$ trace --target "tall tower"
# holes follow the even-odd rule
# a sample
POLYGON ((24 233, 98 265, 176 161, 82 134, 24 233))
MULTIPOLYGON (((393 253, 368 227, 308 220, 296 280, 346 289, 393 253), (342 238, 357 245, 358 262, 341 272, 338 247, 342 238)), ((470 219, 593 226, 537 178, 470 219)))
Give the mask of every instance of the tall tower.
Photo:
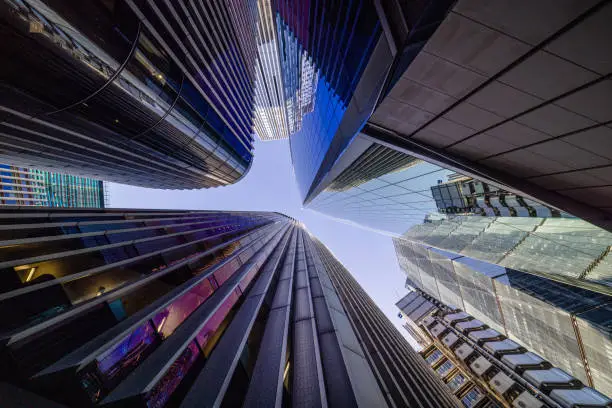
POLYGON ((3 211, 2 244, 0 311, 7 317, 2 320, 0 351, 3 381, 68 406, 182 407, 223 406, 301 406, 360 407, 417 406, 426 408, 457 407, 459 403, 411 348, 329 250, 294 220, 279 213, 148 210, 89 210, 35 208, 3 211))
MULTIPOLYGON (((498 208, 501 216, 535 213, 570 214, 612 231, 612 151, 611 140, 612 66, 597 56, 608 54, 603 41, 612 9, 607 1, 535 5, 526 0, 505 4, 469 1, 431 0, 408 6, 394 2, 338 1, 329 6, 311 1, 291 2, 294 7, 279 7, 279 14, 312 61, 319 76, 311 113, 304 115, 300 130, 291 135, 292 159, 304 206, 337 217, 382 230, 400 234, 424 212, 432 198, 428 188, 456 172, 507 193, 508 200, 493 195, 491 209, 498 208), (534 15, 551 15, 544 25, 534 15), (434 177, 434 183, 422 184, 426 176, 434 177), (593 49, 593 55, 581 53, 581 49, 593 49), (426 166, 414 166, 421 159, 431 166, 426 166)), ((466 206, 450 205, 443 210, 465 210, 466 206)))
POLYGON ((396 304, 409 323, 429 340, 420 353, 466 407, 480 408, 499 407, 532 407, 537 408, 560 407, 609 407, 612 400, 596 390, 583 384, 577 379, 537 354, 460 309, 448 306, 416 288, 396 304))
POLYGON ((256 0, 175 3, 159 1, 142 2, 129 0, 88 2, 27 0, 18 2, 3 1, 0 7, 0 51, 2 84, 0 88, 0 161, 9 164, 153 188, 184 189, 222 186, 234 183, 248 171, 252 159, 253 121, 257 21, 258 17, 256 0))
POLYGON ((581 220, 564 218, 474 217, 467 216, 417 225, 399 238, 393 238, 400 266, 407 276, 407 285, 418 289, 451 308, 460 309, 507 337, 536 353, 590 386, 608 395, 612 394, 611 355, 607 351, 611 346, 610 332, 612 328, 609 318, 611 312, 612 294, 609 287, 610 233, 581 220))

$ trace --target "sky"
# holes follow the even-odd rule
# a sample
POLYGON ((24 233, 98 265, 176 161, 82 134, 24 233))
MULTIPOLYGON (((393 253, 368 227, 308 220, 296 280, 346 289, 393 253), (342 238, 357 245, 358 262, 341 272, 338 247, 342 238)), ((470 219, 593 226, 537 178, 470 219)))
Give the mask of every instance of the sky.
POLYGON ((391 237, 335 220, 320 213, 302 207, 291 163, 288 140, 264 142, 257 140, 255 144, 255 157, 252 167, 245 177, 237 183, 230 186, 198 190, 160 190, 109 183, 110 201, 111 207, 120 208, 135 208, 221 210, 272 211, 281 212, 304 223, 309 231, 325 244, 353 275, 376 303, 404 336, 413 344, 412 340, 402 326, 395 303, 408 292, 404 287, 405 275, 399 268, 391 237))

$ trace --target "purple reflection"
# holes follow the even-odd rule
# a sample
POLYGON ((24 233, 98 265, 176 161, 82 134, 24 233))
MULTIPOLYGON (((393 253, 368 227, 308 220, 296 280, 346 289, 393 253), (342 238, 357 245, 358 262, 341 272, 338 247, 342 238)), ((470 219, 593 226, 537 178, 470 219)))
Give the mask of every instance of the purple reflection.
POLYGON ((240 297, 238 293, 234 290, 214 314, 209 319, 196 337, 196 340, 203 350, 209 340, 217 330, 229 312, 240 297))
POLYGON ((176 389, 188 371, 192 366, 199 354, 199 350, 195 342, 191 342, 187 348, 181 354, 164 375, 161 379, 146 396, 146 403, 148 408, 160 408, 164 406, 172 394, 176 389))
POLYGON ((149 322, 139 327, 116 346, 100 356, 96 359, 97 367, 104 377, 105 382, 113 382, 113 380, 126 374, 138 364, 140 360, 156 339, 155 331, 150 323, 149 322))
POLYGON ((238 262, 233 261, 226 264, 213 273, 218 285, 221 285, 231 277, 238 268, 238 262))
POLYGON ((168 337, 182 322, 214 292, 214 288, 209 280, 205 279, 199 284, 183 295, 167 307, 155 315, 153 322, 158 333, 164 338, 168 337))

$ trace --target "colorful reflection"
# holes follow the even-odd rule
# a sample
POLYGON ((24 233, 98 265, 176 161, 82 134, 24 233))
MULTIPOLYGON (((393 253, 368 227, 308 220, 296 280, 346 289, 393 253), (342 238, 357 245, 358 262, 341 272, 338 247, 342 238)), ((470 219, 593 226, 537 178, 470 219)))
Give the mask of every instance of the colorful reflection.
POLYGON ((80 376, 80 383, 82 387, 94 402, 99 401, 105 394, 109 390, 113 388, 147 356, 156 346, 159 340, 151 323, 147 322, 139 327, 126 337, 118 344, 101 355, 95 360, 95 365, 90 367, 82 372, 80 376))
POLYGON ((129 335, 114 348, 99 356, 96 361, 99 371, 110 381, 122 371, 129 367, 136 365, 145 349, 155 342, 156 338, 155 330, 149 321, 147 323, 139 327, 129 335))
POLYGON ((199 349, 195 342, 191 342, 179 357, 175 361, 162 378, 146 396, 146 403, 148 408, 159 408, 164 406, 172 394, 176 389, 188 371, 193 365, 200 353, 199 349))
POLYGON ((175 301, 170 305, 155 315, 153 322, 162 339, 166 338, 172 334, 177 327, 207 299, 213 294, 217 286, 214 282, 213 278, 207 278, 175 301))
POLYGON ((232 308, 237 302, 240 297, 240 293, 234 290, 218 309, 209 319, 196 337, 196 341, 203 350, 207 344, 231 310, 232 308))

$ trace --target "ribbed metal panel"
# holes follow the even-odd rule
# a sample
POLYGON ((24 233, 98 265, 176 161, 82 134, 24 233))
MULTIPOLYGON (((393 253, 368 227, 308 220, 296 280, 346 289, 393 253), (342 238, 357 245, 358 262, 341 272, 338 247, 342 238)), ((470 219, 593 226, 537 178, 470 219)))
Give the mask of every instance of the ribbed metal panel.
POLYGON ((280 407, 283 400, 283 376, 288 358, 287 353, 287 347, 289 331, 292 291, 287 289, 292 287, 295 264, 297 240, 297 230, 294 230, 288 250, 285 256, 279 281, 277 286, 273 304, 269 314, 261 344, 261 348, 253 372, 247 393, 246 392, 244 407, 280 407))
POLYGON ((316 246, 319 253, 336 289, 340 295, 352 324, 362 343, 366 344, 370 361, 377 369, 379 383, 384 383, 389 392, 386 396, 389 403, 398 406, 408 406, 433 408, 446 407, 459 407, 458 403, 439 379, 408 344, 347 271, 331 254, 323 244, 316 242, 316 246))
POLYGON ((25 296, 22 309, 15 308, 10 318, 15 325, 1 331, 0 360, 13 375, 6 379, 57 402, 80 408, 99 406, 136 408, 174 406, 320 407, 371 406, 381 407, 396 404, 390 395, 408 390, 404 383, 420 387, 413 398, 431 398, 430 408, 444 397, 429 396, 430 379, 414 361, 402 356, 409 351, 392 327, 379 323, 385 319, 370 303, 355 299, 356 281, 349 284, 323 255, 300 224, 276 213, 151 211, 125 210, 27 210, 15 208, 0 212, 0 252, 5 292, 0 295, 0 308, 25 296), (65 286, 74 281, 98 290, 100 275, 109 281, 96 295, 75 302, 62 294, 65 286), (135 271, 124 281, 112 283, 112 276, 124 276, 125 271, 135 271), (50 276, 40 282, 37 273, 50 276), (394 384, 383 381, 394 377, 394 384))
MULTIPOLYGON (((114 390, 107 398, 103 400, 102 404, 112 403, 146 393, 152 390, 172 364, 183 352, 188 345, 203 328, 206 323, 236 289, 239 283, 251 270, 259 268, 253 258, 244 265, 212 295, 212 297, 183 322, 172 336, 165 340, 157 350, 135 369, 133 373, 114 390)), ((277 245, 281 236, 272 237, 266 245, 271 248, 277 245)), ((262 255, 261 251, 252 257, 255 258, 262 255)))
POLYGON ((0 126, 1 161, 20 166, 40 168, 53 173, 59 169, 75 175, 149 187, 175 189, 213 187, 234 183, 248 171, 252 160, 252 137, 256 54, 257 8, 255 0, 201 2, 192 0, 170 1, 160 0, 81 3, 65 0, 46 2, 32 0, 18 2, 2 1, 0 31, 4 40, 0 46, 0 55, 6 63, 1 66, 0 109, 3 119, 0 126))
POLYGON ((293 362, 292 405, 296 407, 326 407, 325 391, 323 389, 323 375, 320 358, 319 344, 316 335, 314 316, 312 308, 305 243, 305 233, 300 230, 296 259, 295 286, 295 302, 293 318, 293 335, 292 344, 293 362))
POLYGON ((186 294, 205 279, 210 276, 217 270, 231 262, 246 250, 255 244, 251 243, 246 246, 215 266, 208 269, 205 274, 199 275, 193 278, 181 286, 175 289, 158 299, 146 308, 131 316, 73 352, 65 356, 49 367, 37 374, 39 377, 70 368, 75 370, 82 368, 105 350, 109 348, 109 346, 117 343, 131 332, 151 318, 163 308, 168 306, 182 295, 186 294))
POLYGON ((285 232, 285 236, 267 261, 261 274, 256 283, 260 290, 251 291, 229 326, 225 334, 213 353, 202 371, 198 376, 182 404, 181 408, 219 406, 226 391, 241 353, 244 347, 256 317, 263 303, 265 295, 270 286, 272 279, 278 272, 278 266, 284 252, 286 251, 290 236, 290 232, 285 232))

